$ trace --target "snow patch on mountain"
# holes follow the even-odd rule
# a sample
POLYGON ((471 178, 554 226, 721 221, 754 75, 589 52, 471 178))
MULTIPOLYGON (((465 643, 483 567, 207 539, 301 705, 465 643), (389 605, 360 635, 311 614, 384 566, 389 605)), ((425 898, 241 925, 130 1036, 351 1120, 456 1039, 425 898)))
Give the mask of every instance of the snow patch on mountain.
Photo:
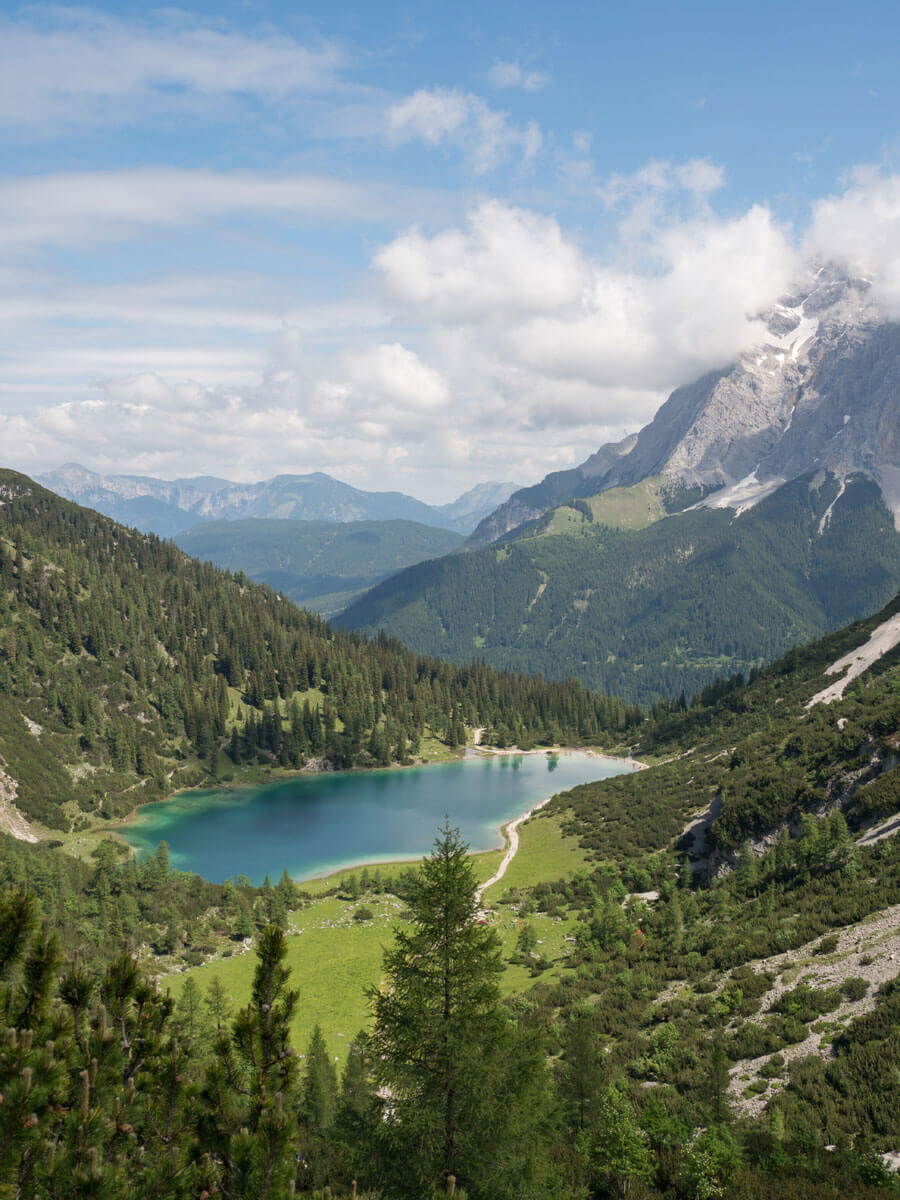
POLYGON ((900 612, 889 618, 875 629, 865 644, 848 653, 826 668, 824 675, 834 675, 846 672, 840 679, 812 697, 805 707, 809 709, 820 703, 830 703, 843 697, 846 687, 855 679, 887 653, 900 643, 900 612))
POLYGON ((749 510, 784 484, 786 480, 780 477, 774 477, 761 482, 758 478, 756 469, 737 483, 713 493, 692 507, 717 509, 728 508, 735 509, 737 517, 749 510))

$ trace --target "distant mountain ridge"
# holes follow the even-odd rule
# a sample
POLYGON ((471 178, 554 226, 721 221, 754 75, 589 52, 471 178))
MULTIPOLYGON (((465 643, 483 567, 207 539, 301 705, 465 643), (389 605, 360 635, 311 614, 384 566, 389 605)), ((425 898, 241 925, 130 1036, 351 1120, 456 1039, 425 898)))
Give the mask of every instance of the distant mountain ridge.
POLYGON ((763 316, 766 332, 759 346, 741 355, 730 367, 708 373, 693 383, 675 390, 646 427, 618 444, 605 445, 578 468, 549 475, 539 484, 515 493, 480 523, 469 541, 474 546, 487 544, 563 502, 658 476, 683 487, 719 492, 702 502, 717 507, 745 508, 787 481, 811 470, 830 470, 839 480, 853 474, 865 474, 877 482, 886 503, 900 523, 900 325, 885 321, 871 297, 868 280, 852 278, 826 265, 763 316))
POLYGON ((72 462, 36 477, 38 482, 54 492, 122 523, 169 538, 204 521, 254 518, 311 521, 407 520, 466 534, 517 489, 517 484, 489 482, 478 485, 446 505, 432 506, 400 492, 366 492, 319 472, 303 475, 281 475, 260 482, 244 484, 208 476, 167 480, 147 476, 101 475, 72 462))
POLYGON ((463 663, 477 657, 494 666, 559 678, 575 676, 586 684, 646 705, 661 696, 691 695, 723 675, 749 671, 812 636, 820 635, 881 606, 900 588, 900 536, 874 482, 860 474, 843 481, 824 471, 790 480, 738 518, 726 509, 701 508, 666 516, 661 483, 646 482, 559 507, 498 543, 406 568, 365 594, 337 618, 337 624, 371 633, 382 630, 417 650, 463 663))

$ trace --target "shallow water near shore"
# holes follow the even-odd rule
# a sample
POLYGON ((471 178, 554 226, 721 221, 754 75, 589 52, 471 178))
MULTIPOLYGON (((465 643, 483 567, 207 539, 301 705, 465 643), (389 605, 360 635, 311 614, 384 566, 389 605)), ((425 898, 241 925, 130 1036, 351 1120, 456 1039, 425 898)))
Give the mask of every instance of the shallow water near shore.
POLYGON ((139 854, 155 850, 161 840, 168 843, 172 864, 218 882, 242 873, 259 885, 267 874, 274 880, 285 870, 299 880, 345 867, 419 857, 429 852, 446 815, 475 853, 502 846, 499 827, 546 797, 581 784, 630 771, 630 765, 579 751, 496 756, 480 755, 449 763, 413 768, 304 775, 248 788, 191 791, 142 808, 136 819, 119 831, 139 854))

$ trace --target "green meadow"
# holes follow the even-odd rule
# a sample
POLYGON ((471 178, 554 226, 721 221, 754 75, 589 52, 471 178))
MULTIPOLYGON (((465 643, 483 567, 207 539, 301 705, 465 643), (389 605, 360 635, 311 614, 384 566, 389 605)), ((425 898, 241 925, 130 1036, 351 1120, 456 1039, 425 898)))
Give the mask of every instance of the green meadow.
MULTIPOLYGON (((367 893, 354 902, 326 893, 357 872, 344 870, 328 876, 301 882, 298 887, 311 894, 312 900, 289 915, 288 961, 292 985, 300 995, 292 1030, 295 1046, 303 1054, 316 1024, 320 1024, 332 1055, 342 1064, 348 1042, 370 1021, 366 990, 379 982, 385 946, 391 945, 393 926, 402 919, 403 904, 395 895, 367 893), (363 906, 372 912, 372 920, 356 921, 353 914, 363 906)), ((537 952, 551 964, 536 978, 526 966, 509 963, 523 920, 514 906, 499 901, 510 888, 522 888, 543 880, 574 874, 585 862, 575 840, 561 834, 558 817, 537 816, 519 828, 519 848, 503 879, 484 897, 490 920, 500 936, 506 969, 501 985, 505 994, 526 990, 539 978, 548 980, 557 975, 572 922, 535 913, 528 917, 538 938, 537 952)), ((217 975, 234 1007, 245 1003, 250 993, 255 963, 255 954, 235 942, 234 953, 198 967, 163 977, 159 982, 177 998, 187 978, 192 977, 204 994, 217 975)), ((498 850, 472 856, 476 879, 485 881, 497 870, 504 851, 498 850)), ((383 874, 392 874, 415 865, 401 862, 380 865, 383 874)), ((378 868, 368 867, 370 875, 378 868)))

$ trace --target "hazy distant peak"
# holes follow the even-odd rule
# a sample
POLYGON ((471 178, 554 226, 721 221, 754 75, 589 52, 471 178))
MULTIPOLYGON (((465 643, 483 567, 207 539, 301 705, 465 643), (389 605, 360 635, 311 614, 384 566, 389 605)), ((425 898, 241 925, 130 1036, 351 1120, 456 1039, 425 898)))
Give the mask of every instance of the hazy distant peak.
POLYGON ((38 476, 40 483, 57 493, 124 523, 166 537, 180 533, 203 521, 253 518, 326 521, 407 520, 468 534, 483 516, 501 503, 518 486, 512 483, 487 482, 476 486, 448 505, 433 506, 398 491, 371 492, 356 488, 320 471, 303 474, 281 474, 259 482, 239 483, 207 476, 169 480, 137 475, 103 475, 72 462, 38 476))

